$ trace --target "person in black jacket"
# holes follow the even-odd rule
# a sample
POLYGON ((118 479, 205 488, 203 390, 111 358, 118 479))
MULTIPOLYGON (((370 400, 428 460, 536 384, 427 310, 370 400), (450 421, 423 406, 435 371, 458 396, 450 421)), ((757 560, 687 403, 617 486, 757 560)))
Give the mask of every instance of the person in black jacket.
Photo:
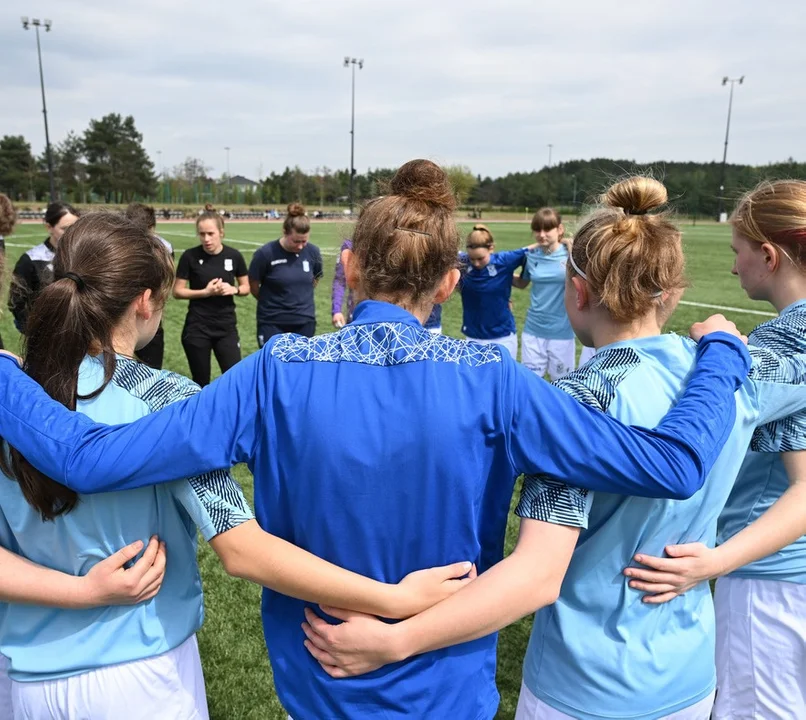
POLYGON ((28 313, 35 298, 42 289, 53 281, 53 258, 59 241, 67 228, 71 226, 78 218, 79 213, 69 204, 61 202, 54 202, 47 206, 44 220, 49 236, 43 243, 28 250, 19 259, 14 268, 9 295, 9 308, 13 314, 15 327, 24 335, 28 313))

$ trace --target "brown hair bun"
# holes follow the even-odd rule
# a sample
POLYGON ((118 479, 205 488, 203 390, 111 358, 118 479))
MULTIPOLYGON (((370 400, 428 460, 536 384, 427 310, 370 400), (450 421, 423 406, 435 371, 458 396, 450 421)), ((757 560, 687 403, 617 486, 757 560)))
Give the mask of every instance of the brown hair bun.
POLYGON ((452 211, 456 208, 456 200, 447 175, 439 166, 428 160, 418 159, 407 162, 400 167, 392 179, 390 187, 392 194, 423 202, 452 211))

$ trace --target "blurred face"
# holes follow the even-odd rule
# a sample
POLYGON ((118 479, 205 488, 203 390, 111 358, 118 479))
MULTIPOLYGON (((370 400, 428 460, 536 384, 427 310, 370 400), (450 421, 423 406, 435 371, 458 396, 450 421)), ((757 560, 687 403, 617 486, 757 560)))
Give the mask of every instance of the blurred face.
POLYGON ((223 234, 214 219, 207 219, 199 222, 197 230, 200 242, 206 253, 214 255, 219 253, 223 247, 223 234))
POLYGON ((732 237, 731 248, 734 254, 734 264, 731 272, 739 278, 741 286, 751 300, 768 300, 768 288, 773 274, 770 270, 767 263, 769 257, 765 250, 767 244, 763 245, 746 238, 734 230, 732 237))
POLYGON ((53 226, 46 224, 50 237, 51 244, 56 247, 67 228, 68 228, 78 220, 76 216, 70 213, 67 213, 59 219, 59 221, 53 226))
POLYGON ((308 243, 310 233, 301 234, 294 231, 288 235, 284 235, 282 239, 282 244, 285 250, 290 252, 299 253, 308 243))
POLYGON ((480 270, 486 267, 489 263, 492 248, 481 247, 467 248, 468 261, 474 269, 480 270))
POLYGON ((562 224, 549 230, 542 229, 537 231, 533 231, 534 242, 538 244, 540 248, 549 252, 553 252, 558 246, 563 233, 563 227, 562 224))

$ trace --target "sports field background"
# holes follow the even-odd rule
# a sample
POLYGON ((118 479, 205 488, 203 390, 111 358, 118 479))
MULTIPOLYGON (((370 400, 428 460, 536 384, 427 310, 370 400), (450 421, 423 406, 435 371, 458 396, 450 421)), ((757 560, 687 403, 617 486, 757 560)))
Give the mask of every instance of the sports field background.
MULTIPOLYGON (((199 636, 212 720, 285 720, 286 716, 275 695, 260 624, 259 588, 247 582, 228 578, 209 547, 201 542, 199 554, 205 593, 206 619, 199 636)), ((747 309, 755 313, 722 311, 746 333, 773 312, 770 306, 748 300, 730 271, 733 261, 728 227, 711 224, 683 226, 690 284, 683 300, 694 305, 680 304, 666 329, 685 334, 692 323, 718 311, 699 306, 705 304, 747 309)), ((513 718, 520 684, 520 666, 526 647, 531 620, 525 620, 503 631, 499 642, 498 685, 502 698, 498 718, 513 718)), ((331 331, 330 290, 338 248, 350 232, 350 224, 314 222, 310 240, 322 249, 325 275, 315 291, 319 333, 331 331)), ((257 247, 280 236, 281 224, 277 222, 228 223, 225 243, 239 249, 248 264, 257 247)), ((170 299, 165 310, 165 368, 189 375, 180 340, 187 302, 170 299)), ((7 277, 20 254, 47 237, 43 227, 37 224, 19 224, 13 236, 6 238, 7 277)), ((515 249, 531 242, 529 224, 510 222, 489 224, 498 250, 515 249)), ((236 298, 241 343, 244 356, 257 350, 254 298, 236 298)), ((163 223, 157 229, 175 248, 177 262, 183 250, 196 244, 193 223, 163 223)), ((461 301, 456 294, 443 307, 443 332, 460 337, 461 301)), ((19 338, 8 310, 0 318, 0 328, 7 350, 19 351, 19 338)), ((520 333, 529 300, 529 291, 513 290, 514 312, 520 333)), ((251 474, 241 465, 234 471, 250 502, 252 498, 251 474)), ((511 549, 518 528, 511 517, 506 548, 511 549)), ((351 442, 351 428, 344 428, 341 442, 351 442)), ((460 223, 463 237, 470 231, 473 223, 460 223)), ((214 378, 219 372, 213 359, 214 378)))

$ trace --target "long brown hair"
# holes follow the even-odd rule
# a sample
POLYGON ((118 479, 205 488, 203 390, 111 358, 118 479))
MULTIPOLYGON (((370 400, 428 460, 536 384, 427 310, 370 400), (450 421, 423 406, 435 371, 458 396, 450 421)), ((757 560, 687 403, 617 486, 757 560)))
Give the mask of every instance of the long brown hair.
MULTIPOLYGON (((97 397, 112 379, 116 366, 113 336, 115 329, 135 299, 148 288, 152 291, 155 302, 162 303, 168 296, 173 279, 173 264, 164 246, 144 228, 129 221, 119 214, 98 212, 82 217, 66 231, 58 246, 54 260, 55 281, 43 289, 33 304, 27 323, 24 345, 24 371, 41 385, 50 396, 73 411, 78 401, 97 397), (79 368, 86 354, 100 355, 104 368, 104 383, 89 395, 79 396, 77 390, 79 368)), ((77 494, 39 472, 14 447, 9 453, 0 452, 0 468, 7 475, 17 480, 28 503, 40 512, 43 519, 51 519, 74 508, 78 500, 77 494)))

